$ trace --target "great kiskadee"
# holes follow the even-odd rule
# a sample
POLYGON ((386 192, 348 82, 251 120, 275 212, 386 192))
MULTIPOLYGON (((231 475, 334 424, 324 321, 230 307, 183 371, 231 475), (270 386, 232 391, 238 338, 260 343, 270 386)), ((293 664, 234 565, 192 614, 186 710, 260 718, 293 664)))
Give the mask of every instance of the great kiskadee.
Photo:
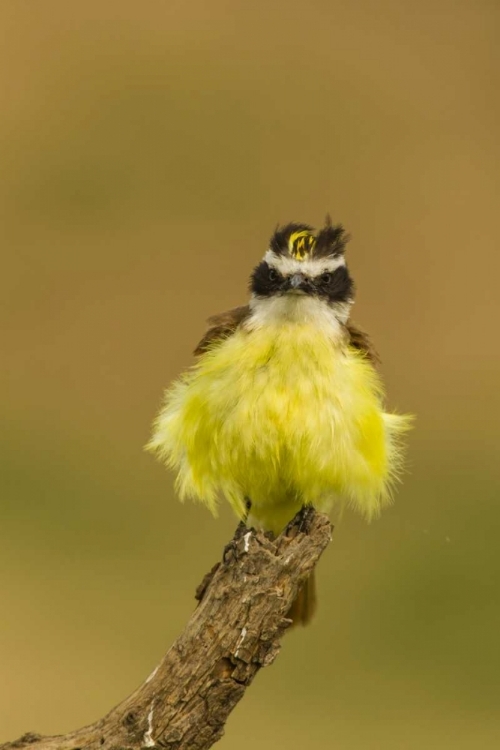
MULTIPOLYGON (((370 520, 390 501, 391 487, 402 471, 401 435, 409 428, 410 417, 385 412, 383 386, 375 366, 376 356, 367 336, 349 320, 355 292, 344 254, 348 239, 342 225, 332 225, 330 218, 318 233, 306 224, 292 223, 277 229, 264 256, 251 275, 249 304, 210 318, 208 330, 195 350, 196 363, 167 390, 148 448, 177 473, 176 486, 181 499, 188 497, 201 501, 214 513, 220 495, 227 499, 237 516, 250 524, 278 533, 305 504, 327 511, 334 505, 351 507, 370 520)), ((312 580, 303 592, 290 616, 296 621, 307 622, 315 605, 312 580)))

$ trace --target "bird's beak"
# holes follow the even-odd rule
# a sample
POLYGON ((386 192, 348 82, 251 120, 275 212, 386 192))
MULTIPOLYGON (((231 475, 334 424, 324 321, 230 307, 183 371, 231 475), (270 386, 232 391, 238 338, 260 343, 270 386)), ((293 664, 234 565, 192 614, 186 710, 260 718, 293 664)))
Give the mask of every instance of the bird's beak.
POLYGON ((299 292, 303 291, 306 284, 306 279, 304 275, 300 273, 296 273, 291 277, 289 281, 290 287, 290 291, 295 292, 299 292))

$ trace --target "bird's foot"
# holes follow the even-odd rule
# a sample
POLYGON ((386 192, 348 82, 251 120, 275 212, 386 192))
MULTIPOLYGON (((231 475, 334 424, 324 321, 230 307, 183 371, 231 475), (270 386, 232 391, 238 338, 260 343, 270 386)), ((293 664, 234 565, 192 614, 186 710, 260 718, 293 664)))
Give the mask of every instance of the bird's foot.
POLYGON ((224 548, 223 559, 226 562, 241 551, 241 547, 246 553, 248 550, 248 545, 251 534, 255 533, 255 529, 247 526, 248 517, 251 507, 251 501, 247 496, 245 499, 245 512, 243 517, 236 528, 233 538, 224 548))
POLYGON ((291 521, 287 525, 284 532, 286 536, 294 538, 298 533, 309 534, 311 527, 311 523, 316 511, 312 505, 303 505, 302 507, 291 521))

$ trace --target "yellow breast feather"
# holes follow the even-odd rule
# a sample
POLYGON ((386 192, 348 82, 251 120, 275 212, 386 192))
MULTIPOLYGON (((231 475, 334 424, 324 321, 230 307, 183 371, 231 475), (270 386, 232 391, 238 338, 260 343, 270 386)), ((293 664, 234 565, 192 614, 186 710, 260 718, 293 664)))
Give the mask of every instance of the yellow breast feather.
POLYGON ((384 412, 382 384, 377 373, 362 353, 344 343, 336 342, 310 324, 295 323, 250 330, 241 328, 201 356, 195 365, 166 392, 164 404, 154 424, 154 433, 147 447, 177 472, 177 487, 180 497, 200 500, 215 512, 219 496, 224 496, 241 519, 245 514, 245 498, 251 498, 253 516, 266 528, 277 531, 306 503, 327 511, 333 500, 349 505, 369 519, 377 515, 382 507, 390 501, 391 487, 402 471, 401 435, 409 429, 411 418, 384 412))

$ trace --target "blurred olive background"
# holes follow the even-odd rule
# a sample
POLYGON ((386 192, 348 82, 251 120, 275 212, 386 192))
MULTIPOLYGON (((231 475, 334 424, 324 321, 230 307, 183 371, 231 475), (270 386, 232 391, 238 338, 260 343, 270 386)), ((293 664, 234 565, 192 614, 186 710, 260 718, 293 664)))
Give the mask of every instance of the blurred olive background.
POLYGON ((321 223, 327 210, 353 234, 348 256, 359 289, 354 318, 370 331, 381 354, 391 407, 419 415, 410 445, 408 474, 393 507, 371 526, 346 513, 319 568, 320 609, 312 627, 288 634, 275 666, 261 673, 229 721, 220 748, 387 750, 500 747, 499 459, 498 448, 500 357, 498 346, 500 60, 498 52, 500 5, 490 1, 271 2, 45 1, 41 3, 8 0, 0 5, 1 106, 0 133, 2 359, 1 363, 0 684, 0 741, 28 731, 60 733, 97 719, 142 682, 183 627, 193 608, 193 591, 234 530, 235 520, 224 507, 217 522, 202 508, 176 502, 171 477, 142 450, 165 385, 188 365, 207 316, 245 301, 247 277, 278 221, 321 223))

